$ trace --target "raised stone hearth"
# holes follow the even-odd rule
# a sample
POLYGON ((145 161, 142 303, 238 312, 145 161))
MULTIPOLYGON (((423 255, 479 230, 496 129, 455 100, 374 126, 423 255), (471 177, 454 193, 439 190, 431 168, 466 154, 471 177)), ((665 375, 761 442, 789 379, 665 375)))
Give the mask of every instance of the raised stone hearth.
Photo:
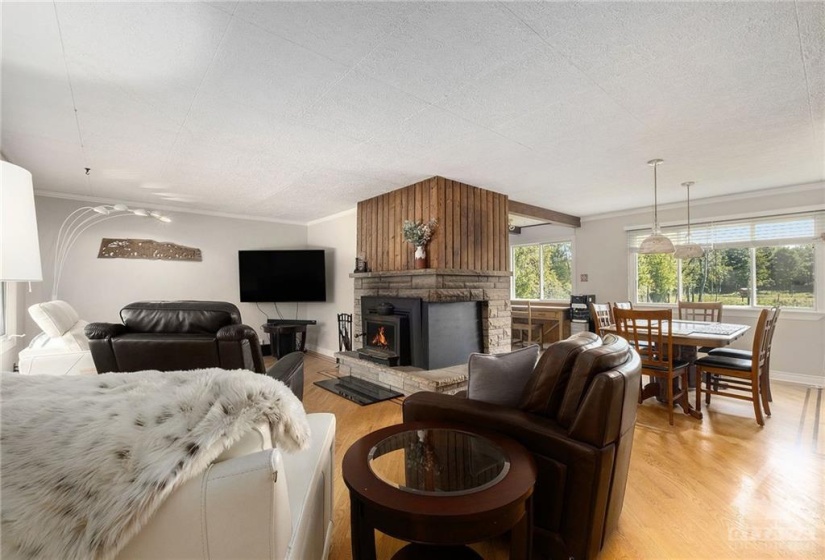
POLYGON ((421 391, 426 391, 453 394, 467 388, 467 364, 432 370, 424 370, 410 366, 390 367, 360 359, 356 352, 338 352, 335 357, 339 360, 339 372, 340 376, 351 375, 403 393, 408 395, 421 391))

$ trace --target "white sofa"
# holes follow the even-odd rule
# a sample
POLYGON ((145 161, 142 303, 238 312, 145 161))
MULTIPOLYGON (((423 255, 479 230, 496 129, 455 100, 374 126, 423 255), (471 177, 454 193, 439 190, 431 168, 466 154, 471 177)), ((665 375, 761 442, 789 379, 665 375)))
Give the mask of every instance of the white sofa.
POLYGON ((207 470, 175 491, 141 530, 117 556, 117 560, 154 559, 233 559, 322 560, 328 557, 332 531, 335 417, 331 413, 308 414, 312 435, 310 449, 289 455, 273 448, 269 427, 263 426, 243 438, 220 456, 207 470))
POLYGON ((76 311, 66 301, 54 300, 30 306, 28 310, 31 317, 43 332, 34 337, 28 347, 19 353, 19 369, 21 374, 30 375, 93 375, 97 373, 89 348, 89 344, 84 332, 87 322, 80 319, 76 311))

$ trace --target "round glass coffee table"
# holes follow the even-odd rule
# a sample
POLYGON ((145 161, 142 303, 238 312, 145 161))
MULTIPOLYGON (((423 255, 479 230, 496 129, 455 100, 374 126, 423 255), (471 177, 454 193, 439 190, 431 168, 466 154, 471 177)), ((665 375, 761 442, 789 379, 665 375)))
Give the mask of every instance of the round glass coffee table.
POLYGON ((488 539, 507 532, 511 533, 511 558, 528 558, 532 542, 532 496, 536 475, 535 463, 530 453, 518 443, 501 435, 478 431, 469 426, 434 422, 415 422, 391 426, 371 433, 355 442, 346 453, 343 460, 343 478, 350 492, 352 551, 354 560, 372 560, 376 558, 374 530, 412 543, 397 553, 395 558, 480 558, 475 552, 463 545, 488 539))

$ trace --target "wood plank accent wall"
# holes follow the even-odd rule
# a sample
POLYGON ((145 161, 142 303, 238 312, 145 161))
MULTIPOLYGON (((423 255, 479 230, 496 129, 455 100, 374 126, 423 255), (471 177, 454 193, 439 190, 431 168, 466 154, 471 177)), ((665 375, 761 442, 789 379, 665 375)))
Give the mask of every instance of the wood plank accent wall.
POLYGON ((394 271, 414 269, 414 247, 403 240, 401 229, 404 220, 421 220, 438 219, 438 225, 428 248, 429 268, 445 269, 509 271, 508 232, 508 196, 441 177, 436 176, 406 187, 359 202, 357 209, 357 253, 365 258, 370 271, 394 271))

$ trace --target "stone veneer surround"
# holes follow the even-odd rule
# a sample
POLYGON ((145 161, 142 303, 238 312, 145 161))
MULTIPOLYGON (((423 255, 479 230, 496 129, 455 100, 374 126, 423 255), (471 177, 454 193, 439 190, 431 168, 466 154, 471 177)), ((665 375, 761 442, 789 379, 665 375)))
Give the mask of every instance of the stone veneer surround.
MULTIPOLYGON (((362 333, 361 298, 365 296, 386 297, 419 298, 426 302, 458 302, 477 301, 482 302, 482 327, 483 349, 485 353, 498 353, 511 351, 511 331, 510 289, 512 273, 508 271, 486 271, 443 269, 421 269, 417 270, 353 273, 349 275, 354 279, 355 303, 354 307, 353 328, 357 336, 362 333)), ((361 346, 357 337, 353 347, 361 346)))

